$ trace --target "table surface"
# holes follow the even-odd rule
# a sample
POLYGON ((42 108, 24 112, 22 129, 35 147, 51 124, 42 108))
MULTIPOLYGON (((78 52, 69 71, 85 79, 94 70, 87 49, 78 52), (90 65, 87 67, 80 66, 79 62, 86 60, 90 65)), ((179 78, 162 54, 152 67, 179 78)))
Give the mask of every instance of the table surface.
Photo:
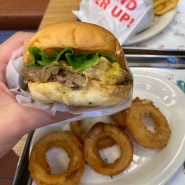
POLYGON ((50 0, 50 4, 49 2, 45 15, 44 15, 39 28, 41 28, 53 23, 63 21, 73 21, 75 20, 75 16, 72 12, 72 10, 77 10, 79 6, 80 0, 50 0))

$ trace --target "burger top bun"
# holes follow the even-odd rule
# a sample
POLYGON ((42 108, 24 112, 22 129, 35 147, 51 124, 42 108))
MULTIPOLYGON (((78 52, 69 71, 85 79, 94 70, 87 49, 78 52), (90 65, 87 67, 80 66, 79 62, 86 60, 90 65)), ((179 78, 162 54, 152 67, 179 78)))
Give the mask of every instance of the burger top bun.
POLYGON ((36 32, 33 36, 28 42, 25 48, 23 56, 24 61, 25 65, 30 62, 31 56, 28 51, 28 47, 35 46, 44 51, 49 52, 49 49, 70 47, 77 50, 82 51, 86 51, 90 53, 93 53, 97 51, 114 56, 120 64, 122 68, 125 68, 124 55, 121 47, 118 41, 114 35, 107 30, 97 25, 88 23, 78 22, 61 22, 50 25, 36 32))

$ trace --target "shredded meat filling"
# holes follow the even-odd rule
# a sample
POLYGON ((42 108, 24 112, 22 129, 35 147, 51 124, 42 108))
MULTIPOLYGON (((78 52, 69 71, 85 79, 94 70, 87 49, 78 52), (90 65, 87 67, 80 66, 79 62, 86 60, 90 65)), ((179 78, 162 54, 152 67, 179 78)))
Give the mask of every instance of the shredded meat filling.
POLYGON ((36 66, 24 67, 22 71, 22 75, 24 80, 24 82, 26 85, 29 81, 42 83, 50 81, 57 82, 61 83, 62 84, 67 87, 70 87, 74 89, 78 89, 81 87, 85 86, 86 83, 88 79, 94 79, 98 81, 103 84, 115 84, 124 85, 132 83, 132 78, 128 72, 120 68, 119 64, 115 62, 113 63, 109 62, 105 57, 101 57, 99 63, 95 66, 79 71, 75 71, 69 66, 64 62, 53 62, 50 64, 46 66, 36 66))
POLYGON ((81 73, 76 73, 68 71, 65 71, 57 66, 47 66, 43 67, 37 66, 33 66, 31 67, 25 67, 23 71, 22 69, 22 75, 24 79, 24 83, 26 84, 30 81, 43 83, 49 81, 58 82, 62 84, 67 87, 70 87, 74 89, 78 89, 83 86, 84 86, 86 80, 85 76, 81 73))
POLYGON ((81 73, 76 73, 68 71, 63 70, 59 70, 57 74, 53 74, 50 76, 50 80, 48 81, 55 81, 60 83, 68 87, 70 87, 74 89, 78 89, 83 86, 84 86, 86 80, 85 76, 81 73))

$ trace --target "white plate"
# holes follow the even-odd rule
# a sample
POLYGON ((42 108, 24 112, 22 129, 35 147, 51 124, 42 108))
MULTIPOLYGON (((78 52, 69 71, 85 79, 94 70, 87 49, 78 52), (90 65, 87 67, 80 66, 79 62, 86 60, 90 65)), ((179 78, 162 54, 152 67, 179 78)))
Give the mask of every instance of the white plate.
MULTIPOLYGON (((100 175, 96 173, 87 166, 79 185, 129 185, 161 185, 165 183, 169 180, 182 164, 185 158, 184 154, 185 148, 185 133, 184 135, 185 127, 185 99, 184 95, 181 91, 176 85, 169 81, 155 74, 150 73, 137 69, 133 69, 134 79, 134 96, 138 96, 142 98, 147 98, 152 100, 160 109, 166 117, 169 123, 172 133, 169 141, 166 147, 162 149, 154 151, 144 149, 135 143, 134 144, 134 157, 132 162, 128 168, 122 173, 112 178, 100 175)), ((42 135, 46 133, 54 130, 63 129, 68 129, 68 125, 60 125, 58 126, 52 126, 46 127, 36 130, 36 131, 33 137, 32 144, 42 135)), ((116 153, 116 148, 112 148, 107 150, 110 156, 116 153)))
POLYGON ((125 45, 129 45, 136 44, 140 42, 143 42, 155 36, 163 30, 170 24, 176 13, 176 9, 172 9, 172 10, 161 16, 155 16, 154 20, 154 24, 153 22, 152 25, 143 31, 135 35, 129 40, 128 41, 125 45))

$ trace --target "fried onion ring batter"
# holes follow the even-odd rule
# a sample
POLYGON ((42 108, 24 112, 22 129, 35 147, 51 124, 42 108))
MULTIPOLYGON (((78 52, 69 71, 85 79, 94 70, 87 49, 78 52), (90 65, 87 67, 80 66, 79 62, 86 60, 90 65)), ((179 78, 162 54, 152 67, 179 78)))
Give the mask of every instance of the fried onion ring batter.
POLYGON ((100 122, 94 125, 90 130, 84 142, 84 152, 85 158, 90 167, 96 171, 97 172, 101 174, 109 176, 113 176, 118 174, 128 167, 131 162, 133 158, 133 147, 132 143, 130 139, 123 131, 113 124, 108 124, 100 122), (103 136, 107 136, 111 137, 120 148, 121 153, 119 157, 112 163, 108 163, 102 159, 99 152, 96 144, 100 138, 105 137, 103 136))
MULTIPOLYGON (((76 136, 81 142, 83 145, 86 135, 87 137, 87 132, 84 131, 81 125, 82 123, 82 122, 78 120, 79 121, 70 122, 70 127, 73 134, 76 135, 76 136)), ((97 145, 98 149, 101 149, 112 146, 114 144, 115 144, 114 140, 112 138, 108 137, 103 137, 98 141, 97 145)))
POLYGON ((148 149, 158 149, 164 147, 167 143, 169 139, 171 131, 170 130, 168 123, 166 119, 160 110, 155 106, 154 105, 152 101, 145 99, 142 100, 137 97, 133 101, 131 107, 129 107, 126 111, 126 122, 127 128, 137 143, 148 149), (149 130, 148 130, 146 125, 142 122, 142 117, 144 116, 148 116, 152 118, 157 126, 155 133, 149 130))
POLYGON ((85 162, 83 152, 83 148, 80 142, 79 141, 71 132, 67 131, 56 131, 45 135, 36 142, 31 152, 29 162, 29 169, 31 176, 36 183, 38 185, 64 185, 62 184, 68 185, 77 184, 83 174, 85 166, 85 162), (66 151, 70 159, 69 165, 67 170, 63 173, 59 174, 51 174, 49 165, 47 163, 45 154, 49 149, 54 147, 57 147, 62 148, 66 151))
POLYGON ((125 110, 123 110, 121 111, 111 115, 112 119, 123 129, 126 129, 125 112, 125 110))

